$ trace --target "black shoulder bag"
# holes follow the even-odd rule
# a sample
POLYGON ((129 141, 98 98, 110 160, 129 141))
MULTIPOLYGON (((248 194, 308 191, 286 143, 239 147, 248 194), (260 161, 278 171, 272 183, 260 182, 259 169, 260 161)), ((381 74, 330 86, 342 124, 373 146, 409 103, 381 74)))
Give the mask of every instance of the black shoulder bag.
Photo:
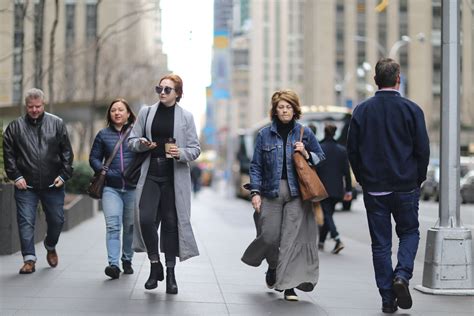
POLYGON ((106 175, 110 165, 113 159, 117 153, 121 144, 122 144, 124 139, 126 139, 131 131, 132 126, 127 129, 124 135, 121 136, 117 142, 114 147, 112 154, 108 158, 103 166, 101 171, 96 173, 92 178, 88 187, 87 192, 90 197, 96 199, 101 199, 102 197, 103 190, 105 183, 106 175))

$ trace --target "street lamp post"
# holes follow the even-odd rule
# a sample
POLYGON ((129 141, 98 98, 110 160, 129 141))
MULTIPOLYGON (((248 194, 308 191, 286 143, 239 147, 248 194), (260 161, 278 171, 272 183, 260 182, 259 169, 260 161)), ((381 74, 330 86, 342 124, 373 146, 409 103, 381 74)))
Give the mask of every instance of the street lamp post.
MULTIPOLYGON (((360 42, 368 43, 372 43, 377 49, 380 55, 395 59, 398 52, 402 47, 409 44, 412 40, 410 36, 406 35, 402 35, 400 39, 393 44, 389 50, 385 49, 378 41, 372 38, 356 35, 358 36, 354 36, 354 40, 360 42)), ((369 62, 365 61, 362 65, 357 68, 356 73, 358 77, 365 77, 372 68, 369 62)), ((341 83, 336 84, 336 91, 341 91, 341 97, 344 97, 346 79, 341 83)), ((414 37, 420 42, 425 42, 425 34, 421 32, 414 37)), ((374 88, 372 84, 366 83, 365 84, 364 90, 368 92, 373 92, 374 88)), ((404 96, 405 86, 405 81, 401 74, 402 80, 400 87, 400 93, 404 96)))
POLYGON ((447 295, 474 295, 472 236, 471 230, 463 226, 460 217, 460 206, 459 183, 460 171, 459 165, 460 149, 460 126, 459 97, 460 87, 459 80, 460 66, 459 43, 459 1, 442 0, 442 65, 441 142, 441 164, 439 218, 435 226, 428 230, 422 284, 414 287, 418 290, 425 293, 447 295))

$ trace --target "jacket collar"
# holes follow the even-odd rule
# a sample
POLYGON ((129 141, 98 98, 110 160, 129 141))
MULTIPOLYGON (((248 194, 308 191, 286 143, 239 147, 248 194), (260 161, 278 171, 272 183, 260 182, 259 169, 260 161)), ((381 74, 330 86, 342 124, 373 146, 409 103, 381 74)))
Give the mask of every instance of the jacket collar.
MULTIPOLYGON (((270 127, 270 131, 274 133, 277 133, 277 119, 273 118, 270 127)), ((292 130, 294 130, 297 126, 298 128, 298 130, 301 126, 301 124, 299 124, 295 119, 294 121, 294 125, 292 130)))
POLYGON ((46 112, 44 112, 36 119, 31 118, 28 114, 25 114, 25 118, 27 122, 31 124, 36 126, 41 124, 44 118, 46 112))
POLYGON ((398 90, 392 89, 382 89, 375 92, 376 95, 386 95, 401 96, 400 92, 398 90))
POLYGON ((330 137, 325 137, 321 142, 321 143, 324 142, 334 142, 334 143, 336 142, 334 138, 330 137))

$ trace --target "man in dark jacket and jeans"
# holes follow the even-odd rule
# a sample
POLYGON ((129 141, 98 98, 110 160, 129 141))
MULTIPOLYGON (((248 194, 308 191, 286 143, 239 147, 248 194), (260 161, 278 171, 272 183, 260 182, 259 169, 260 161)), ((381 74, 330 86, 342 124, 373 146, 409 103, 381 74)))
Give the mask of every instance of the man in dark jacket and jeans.
POLYGON ((333 254, 338 254, 344 247, 336 227, 333 217, 335 210, 335 206, 338 202, 345 201, 350 201, 352 198, 352 187, 350 171, 346 148, 338 144, 334 138, 337 127, 332 124, 326 124, 324 131, 325 136, 320 145, 327 158, 317 168, 318 174, 326 189, 328 197, 320 202, 324 213, 324 224, 320 230, 319 249, 324 250, 324 243, 329 232, 331 238, 335 240, 335 245, 332 251, 333 254))
POLYGON ((62 120, 58 117, 44 111, 44 94, 41 90, 33 88, 27 91, 25 97, 26 115, 18 118, 9 124, 4 133, 3 143, 5 168, 8 178, 15 182, 15 196, 17 211, 17 219, 24 264, 20 270, 19 274, 29 274, 35 272, 36 257, 34 243, 34 227, 38 202, 41 201, 46 216, 47 226, 47 234, 44 240, 44 245, 47 251, 47 263, 54 268, 58 263, 58 257, 55 249, 64 223, 64 184, 72 175, 73 154, 66 128, 62 120))
POLYGON ((412 303, 408 285, 412 275, 419 239, 419 229, 418 214, 420 186, 425 179, 429 158, 429 142, 423 112, 417 104, 401 96, 399 92, 400 78, 400 65, 391 59, 386 58, 379 60, 375 68, 375 81, 379 89, 374 96, 358 105, 354 110, 349 130, 347 149, 350 162, 356 179, 362 185, 372 245, 373 262, 377 286, 382 298, 382 312, 393 313, 399 308, 411 309, 412 303), (394 219, 396 232, 399 239, 399 246, 397 254, 398 263, 393 270, 391 259, 392 234, 391 215, 394 219))

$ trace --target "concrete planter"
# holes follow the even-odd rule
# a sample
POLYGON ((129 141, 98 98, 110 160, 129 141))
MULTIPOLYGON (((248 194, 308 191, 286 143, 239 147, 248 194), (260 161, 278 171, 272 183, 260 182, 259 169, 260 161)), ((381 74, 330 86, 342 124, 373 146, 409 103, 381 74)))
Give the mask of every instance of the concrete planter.
MULTIPOLYGON (((20 250, 20 244, 16 214, 16 205, 14 197, 14 186, 10 183, 5 184, 0 184, 0 255, 5 255, 14 253, 20 250)), ((85 220, 93 216, 94 211, 97 207, 92 199, 86 195, 73 195, 67 194, 64 207, 65 217, 65 222, 63 228, 64 232, 76 226, 85 220)), ((35 243, 42 242, 47 231, 45 216, 39 207, 36 219, 35 230, 35 243)))
MULTIPOLYGON (((0 184, 0 255, 10 254, 20 250, 20 243, 16 215, 16 205, 14 197, 14 185, 10 183, 5 184, 0 184)), ((35 242, 42 241, 46 233, 46 225, 44 213, 38 210, 35 229, 35 242)))
POLYGON ((67 231, 78 225, 82 222, 92 217, 94 213, 95 205, 96 201, 95 201, 87 195, 68 194, 65 200, 64 212, 65 218, 65 222, 63 227, 63 231, 67 231))

